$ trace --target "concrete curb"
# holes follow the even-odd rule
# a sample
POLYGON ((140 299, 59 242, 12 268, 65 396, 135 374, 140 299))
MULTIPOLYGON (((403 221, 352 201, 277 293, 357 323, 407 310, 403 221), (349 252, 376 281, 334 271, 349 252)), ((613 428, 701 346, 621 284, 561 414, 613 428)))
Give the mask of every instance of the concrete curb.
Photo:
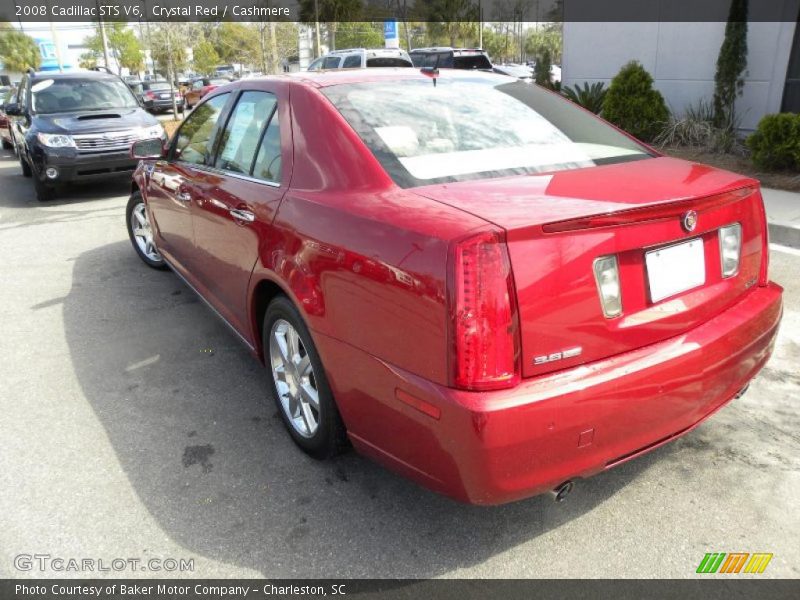
POLYGON ((786 246, 800 249, 800 228, 773 223, 769 223, 768 226, 770 242, 786 246))

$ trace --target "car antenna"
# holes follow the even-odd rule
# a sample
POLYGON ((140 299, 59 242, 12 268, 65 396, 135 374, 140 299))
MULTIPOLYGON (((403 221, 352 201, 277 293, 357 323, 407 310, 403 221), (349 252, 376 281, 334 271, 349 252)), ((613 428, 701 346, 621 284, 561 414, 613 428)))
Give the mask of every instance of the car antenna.
POLYGON ((433 86, 436 87, 436 81, 438 77, 439 73, 438 64, 439 66, 439 56, 437 53, 435 65, 432 67, 422 67, 421 72, 425 75, 431 77, 433 80, 433 86))

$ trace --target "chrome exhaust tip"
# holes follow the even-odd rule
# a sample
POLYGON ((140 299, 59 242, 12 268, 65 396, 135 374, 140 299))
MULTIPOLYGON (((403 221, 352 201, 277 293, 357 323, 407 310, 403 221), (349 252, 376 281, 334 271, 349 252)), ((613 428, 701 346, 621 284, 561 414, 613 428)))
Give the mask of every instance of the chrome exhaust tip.
POLYGON ((574 487, 574 481, 568 480, 555 488, 550 492, 553 498, 557 502, 563 502, 569 494, 570 494, 574 487))

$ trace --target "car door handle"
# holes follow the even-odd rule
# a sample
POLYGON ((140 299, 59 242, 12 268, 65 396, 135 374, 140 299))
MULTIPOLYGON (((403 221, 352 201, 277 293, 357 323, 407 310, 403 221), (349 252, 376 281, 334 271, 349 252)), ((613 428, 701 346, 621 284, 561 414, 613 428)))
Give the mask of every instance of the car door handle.
POLYGON ((249 210, 237 209, 230 209, 229 212, 235 219, 245 222, 249 223, 254 222, 255 218, 255 214, 249 210))
POLYGON ((178 192, 177 197, 178 200, 182 202, 191 202, 192 198, 191 194, 188 192, 178 192))

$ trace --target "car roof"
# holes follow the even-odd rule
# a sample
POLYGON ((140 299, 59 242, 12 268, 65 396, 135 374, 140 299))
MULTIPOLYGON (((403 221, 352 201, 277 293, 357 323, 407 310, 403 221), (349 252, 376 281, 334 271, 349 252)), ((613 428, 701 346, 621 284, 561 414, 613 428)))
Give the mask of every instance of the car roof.
POLYGON ((114 74, 101 71, 78 69, 73 69, 62 71, 38 71, 30 73, 31 79, 73 79, 77 77, 94 79, 115 80, 121 80, 118 76, 114 74))
POLYGON ((366 54, 389 55, 401 55, 406 53, 402 48, 352 48, 350 49, 344 49, 331 51, 322 57, 334 55, 335 56, 349 54, 354 54, 361 53, 366 54))
MULTIPOLYGON (((283 78, 287 78, 310 86, 322 88, 336 85, 397 80, 430 80, 430 75, 417 68, 401 67, 391 67, 387 68, 351 69, 342 69, 315 71, 302 71, 279 76, 283 78)), ((466 80, 479 78, 489 81, 508 82, 508 76, 498 74, 485 71, 458 69, 447 69, 439 69, 438 79, 466 80)))

